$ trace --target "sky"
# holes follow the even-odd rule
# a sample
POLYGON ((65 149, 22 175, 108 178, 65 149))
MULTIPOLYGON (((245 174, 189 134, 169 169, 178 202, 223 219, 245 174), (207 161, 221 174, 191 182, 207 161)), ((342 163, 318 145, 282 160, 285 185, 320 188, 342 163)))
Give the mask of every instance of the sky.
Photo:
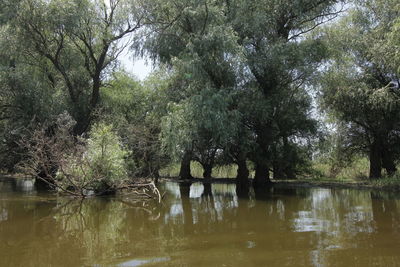
POLYGON ((119 56, 119 59, 124 69, 128 72, 135 75, 138 78, 142 81, 149 75, 153 68, 152 69, 151 63, 149 60, 148 64, 145 59, 136 58, 134 59, 131 54, 133 54, 128 50, 130 49, 126 49, 126 51, 119 56))

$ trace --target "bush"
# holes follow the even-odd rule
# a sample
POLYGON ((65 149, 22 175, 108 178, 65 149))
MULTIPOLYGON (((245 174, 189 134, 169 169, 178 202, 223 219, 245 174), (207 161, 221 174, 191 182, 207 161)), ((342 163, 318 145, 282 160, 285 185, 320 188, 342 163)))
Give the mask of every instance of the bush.
POLYGON ((89 134, 89 138, 81 148, 71 155, 68 156, 65 161, 60 167, 56 177, 57 181, 63 183, 64 187, 68 186, 76 187, 87 190, 92 190, 96 192, 103 192, 116 189, 122 185, 128 178, 125 160, 128 153, 122 146, 118 136, 112 131, 112 126, 100 123, 94 126, 89 134))
POLYGON ((129 152, 123 148, 118 136, 112 131, 112 126, 101 123, 95 125, 90 132, 88 140, 81 137, 73 136, 72 131, 75 123, 68 114, 63 114, 59 116, 54 124, 40 127, 23 143, 29 152, 29 157, 22 165, 24 171, 60 191, 74 195, 81 196, 92 194, 101 194, 121 188, 128 179, 126 164, 125 159, 129 152))

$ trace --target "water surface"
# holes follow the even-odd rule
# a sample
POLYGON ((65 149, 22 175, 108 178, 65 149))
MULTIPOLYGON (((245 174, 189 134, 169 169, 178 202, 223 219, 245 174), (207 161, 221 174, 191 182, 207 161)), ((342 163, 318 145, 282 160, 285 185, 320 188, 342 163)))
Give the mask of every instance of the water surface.
POLYGON ((0 178, 0 266, 293 266, 400 266, 400 197, 394 194, 361 190, 309 188, 286 189, 280 188, 266 189, 260 192, 251 192, 249 196, 238 197, 232 184, 205 185, 197 183, 190 186, 181 186, 176 183, 164 183, 161 189, 166 193, 162 204, 136 201, 131 195, 88 199, 81 201, 36 191, 31 181, 0 178))

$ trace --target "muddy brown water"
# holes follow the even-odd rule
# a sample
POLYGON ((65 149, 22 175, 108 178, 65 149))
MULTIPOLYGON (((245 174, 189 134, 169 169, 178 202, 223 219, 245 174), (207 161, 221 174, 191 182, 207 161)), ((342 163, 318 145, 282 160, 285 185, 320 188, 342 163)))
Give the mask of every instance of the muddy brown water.
POLYGON ((170 182, 162 184, 161 190, 166 192, 162 203, 136 201, 130 195, 88 199, 81 201, 36 191, 30 180, 0 178, 0 266, 246 266, 400 266, 400 196, 395 194, 364 190, 308 188, 272 188, 238 198, 233 184, 221 184, 205 185, 196 182, 189 187, 170 182))

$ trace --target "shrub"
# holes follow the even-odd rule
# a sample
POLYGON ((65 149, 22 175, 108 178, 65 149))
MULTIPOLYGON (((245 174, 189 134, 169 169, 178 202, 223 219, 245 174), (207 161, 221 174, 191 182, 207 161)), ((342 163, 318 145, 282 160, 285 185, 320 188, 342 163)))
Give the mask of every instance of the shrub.
POLYGON ((29 141, 25 142, 29 152, 29 160, 23 163, 24 170, 50 185, 59 191, 65 192, 71 194, 81 196, 92 194, 101 194, 115 190, 123 186, 128 178, 125 159, 129 152, 123 148, 118 136, 113 131, 112 126, 103 123, 95 124, 89 134, 89 138, 85 139, 78 137, 72 135, 72 129, 75 124, 71 117, 67 113, 59 116, 56 123, 51 127, 39 127, 33 134, 29 141))
POLYGON ((121 186, 128 178, 125 160, 128 153, 122 146, 118 136, 113 132, 112 126, 101 123, 94 126, 89 134, 89 139, 85 141, 84 146, 75 153, 69 155, 60 167, 56 177, 58 181, 60 181, 66 186, 79 187, 77 189, 92 190, 98 193, 113 190, 121 186))

